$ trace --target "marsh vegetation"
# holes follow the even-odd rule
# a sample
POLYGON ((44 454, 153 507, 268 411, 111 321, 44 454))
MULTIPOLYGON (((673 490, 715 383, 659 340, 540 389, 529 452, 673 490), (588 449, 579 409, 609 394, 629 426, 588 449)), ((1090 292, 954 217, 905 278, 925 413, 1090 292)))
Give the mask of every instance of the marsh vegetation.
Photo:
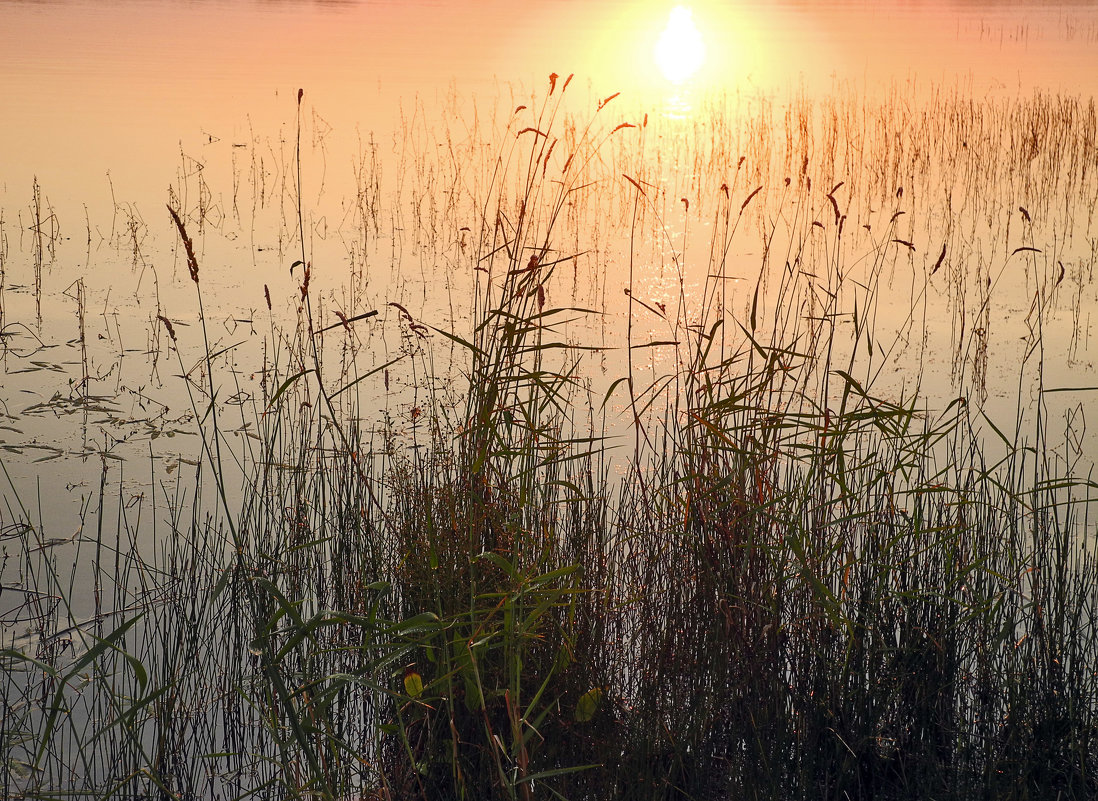
MULTIPOLYGON (((150 429, 196 432, 168 475, 150 455, 153 488, 135 502, 107 455, 62 559, 35 496, 9 477, 0 523, 4 546, 3 793, 6 797, 520 799, 1092 798, 1098 791, 1098 587, 1084 400, 1092 390, 1066 380, 1087 359, 1098 187, 1098 125, 1094 103, 1048 94, 982 100, 944 88, 914 96, 901 89, 875 103, 842 91, 825 101, 716 98, 689 122, 634 114, 613 94, 568 114, 569 78, 558 76, 485 133, 453 116, 449 129, 425 139, 415 119, 406 126, 396 191, 385 197, 377 148, 363 147, 340 229, 345 275, 317 259, 323 225, 305 190, 319 150, 299 92, 293 135, 280 140, 276 180, 262 162, 271 144, 240 149, 230 202, 211 192, 201 171, 184 169, 156 220, 130 211, 118 237, 139 271, 149 228, 174 245, 179 286, 149 313, 148 361, 188 398, 189 417, 149 412, 150 429), (251 214, 275 213, 275 254, 294 283, 283 299, 266 284, 245 346, 223 336, 211 315, 205 241, 251 201, 251 214), (447 284, 441 301, 410 278, 377 284, 379 253, 433 268, 421 284, 447 284)), ((103 407, 80 333, 81 377, 54 406, 103 407)), ((36 295, 53 223, 35 185, 32 245, 36 295)), ((3 347, 14 348, 36 328, 7 315, 3 347)), ((0 305, 12 257, 0 239, 0 305)), ((84 285, 73 285, 81 333, 84 285)))

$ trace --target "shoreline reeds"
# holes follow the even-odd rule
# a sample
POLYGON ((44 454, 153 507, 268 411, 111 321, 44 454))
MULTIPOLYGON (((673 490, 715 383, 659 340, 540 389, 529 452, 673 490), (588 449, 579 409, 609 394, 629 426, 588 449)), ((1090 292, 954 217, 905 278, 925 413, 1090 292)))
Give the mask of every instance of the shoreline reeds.
MULTIPOLYGON (((554 275, 574 254, 557 249, 557 224, 587 185, 586 161, 632 129, 602 123, 603 101, 587 130, 554 136, 566 80, 554 75, 543 105, 517 111, 467 254, 477 285, 468 329, 433 327, 394 301, 418 393, 407 438, 393 421, 371 431, 350 388, 381 372, 327 374, 323 336, 348 330, 313 321, 298 157, 297 185, 301 318, 292 337, 273 336, 282 357, 264 398, 253 400, 255 454, 223 467, 216 356, 203 328, 205 374, 190 380, 205 458, 165 496, 154 555, 142 555, 135 533, 143 523, 103 479, 80 548, 94 550, 95 614, 84 621, 67 605, 74 591, 25 507, 0 510, 4 536, 18 559, 26 636, 4 651, 2 792, 6 797, 432 799, 968 799, 1091 798, 1098 792, 1098 594, 1089 481, 1057 472, 1046 418, 1007 434, 963 398, 931 411, 916 389, 884 397, 873 383, 890 344, 876 342, 875 293, 895 254, 911 250, 896 213, 872 241, 867 283, 852 283, 838 186, 795 212, 802 241, 787 253, 763 252, 750 306, 734 314, 724 291, 736 237, 767 174, 723 190, 700 307, 672 311, 667 341, 625 341, 629 352, 671 352, 645 386, 637 368, 595 394, 578 368, 587 346, 572 340, 570 323, 595 312, 555 302, 554 275), (458 400, 434 391, 432 345, 443 341, 464 355, 458 400), (606 436, 606 410, 620 401, 632 421, 632 448, 606 436), (239 509, 227 484, 234 469, 245 475, 239 509)), ((199 264, 184 209, 169 208, 201 306, 199 264)), ((627 177, 632 208, 663 218, 663 203, 640 173, 627 177)), ((631 292, 628 314, 657 313, 631 292)))

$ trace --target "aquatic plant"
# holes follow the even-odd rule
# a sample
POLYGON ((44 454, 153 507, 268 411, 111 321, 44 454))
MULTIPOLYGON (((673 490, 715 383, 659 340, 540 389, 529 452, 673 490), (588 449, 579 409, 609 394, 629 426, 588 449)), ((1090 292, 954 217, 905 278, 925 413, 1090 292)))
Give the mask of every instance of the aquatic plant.
MULTIPOLYGON (((574 202, 596 189, 589 173, 606 152, 645 147, 648 126, 607 122, 608 97, 579 130, 559 118, 568 80, 554 74, 541 104, 516 109, 460 250, 475 281, 468 325, 440 326, 391 301, 400 353, 369 370, 332 369, 332 341, 374 316, 362 311, 326 325, 312 305, 319 265, 307 253, 300 146, 296 154, 294 279, 300 280, 294 328, 275 329, 264 394, 238 406, 251 450, 231 450, 221 348, 206 331, 199 257, 186 207, 168 206, 203 326, 187 333, 161 314, 201 435, 202 458, 145 522, 102 479, 73 563, 92 562, 94 613, 77 612, 75 578, 54 559, 31 507, 15 502, 0 511, 3 535, 19 563, 13 618, 26 631, 3 651, 3 791, 6 797, 517 798, 1090 798, 1098 791, 1098 600, 1088 482, 1058 471, 1055 453, 1076 464, 1075 431, 1054 443, 1045 416, 1008 432, 963 395, 936 408, 914 387, 881 387, 881 366, 919 332, 917 307, 938 270, 950 270, 959 296, 969 281, 986 286, 988 270, 955 264, 964 236, 914 275, 911 312, 897 330, 880 331, 877 303, 892 270, 916 249, 898 184, 917 159, 887 135, 866 138, 873 168, 853 170, 856 109, 829 107, 821 149, 793 117, 786 132, 804 159, 786 182, 769 174, 769 133, 750 139, 744 160, 723 151, 697 157, 701 172, 720 164, 734 172, 716 193, 701 292, 686 292, 689 249, 669 240, 670 205, 652 166, 627 165, 609 202, 633 233, 629 257, 657 237, 677 283, 677 298, 653 299, 629 276, 624 369, 597 389, 581 368, 610 345, 581 341, 575 321, 602 313, 555 301, 561 271, 580 255, 558 244, 574 202), (414 379, 415 405, 371 430, 358 393, 399 362, 414 379), (770 193, 790 207, 781 238, 769 227, 745 298, 727 289, 744 264, 735 251, 770 193), (866 229, 850 228, 851 205, 887 203, 866 229), (452 348, 458 388, 439 380, 435 352, 452 348), (190 368, 180 355, 181 337, 201 337, 202 358, 190 368), (154 525, 155 552, 142 552, 136 531, 154 525), (840 194, 844 169, 857 177, 840 194)), ((948 118, 954 133, 987 143, 1012 126, 977 135, 983 113, 946 98, 955 116, 929 115, 909 135, 930 147, 948 118)), ((972 317, 959 311, 958 365, 974 370, 972 317)), ((1040 143, 1009 140, 1019 163, 1045 156, 1040 143)), ((1039 97, 1022 117, 1022 129, 1052 107, 1039 97)), ((1042 182, 1034 197, 1054 204, 1058 190, 1042 182)), ((986 289, 974 318, 989 321, 986 289)))

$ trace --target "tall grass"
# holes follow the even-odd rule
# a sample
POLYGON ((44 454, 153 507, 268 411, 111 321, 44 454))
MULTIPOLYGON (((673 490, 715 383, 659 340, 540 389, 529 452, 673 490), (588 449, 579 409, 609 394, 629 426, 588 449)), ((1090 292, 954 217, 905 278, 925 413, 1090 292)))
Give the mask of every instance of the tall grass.
MULTIPOLYGON (((763 251, 751 299, 740 314, 727 293, 737 244, 770 175, 746 176, 720 193, 702 292, 658 313, 630 283, 626 372, 596 392, 584 372, 576 322, 597 312, 556 302, 556 272, 577 254, 559 247, 558 228, 590 181, 590 164, 644 129, 607 122, 608 97, 585 128, 556 133, 568 80, 554 75, 541 105, 516 111, 464 251, 476 285, 468 327, 435 326, 394 303, 417 396, 403 435, 394 420, 371 429, 356 391, 386 373, 330 370, 324 342, 367 315, 330 327, 314 319, 305 236, 299 152, 297 176, 300 318, 291 336, 272 329, 273 368, 249 415, 260 445, 247 458, 230 456, 216 347, 203 337, 204 360, 185 375, 202 435, 203 462, 153 509, 157 552, 141 554, 134 532, 141 526, 104 477, 77 558, 94 562, 94 614, 85 619, 69 603, 75 592, 29 508, 3 509, 3 535, 19 564, 17 616, 27 631, 3 652, 3 791, 6 797, 518 799, 827 798, 1092 798, 1098 791, 1098 592, 1088 482, 1056 472, 1047 422, 1007 433, 963 399, 932 409, 917 389, 885 393, 875 386, 891 343, 878 341, 876 295, 897 253, 909 249, 899 213, 869 239, 867 281, 850 280, 851 247, 836 189, 790 185, 800 237, 784 252, 763 251), (433 356, 449 346, 464 376, 456 394, 439 390, 433 356), (668 339, 642 338, 641 314, 661 316, 668 339), (608 436, 613 408, 624 409, 629 435, 608 436), (245 491, 236 493, 230 459, 239 458, 245 491), (669 355, 640 369, 645 354, 669 355)), ((617 210, 634 221, 667 219, 668 207, 648 177, 635 170, 622 180, 617 210)), ((200 267, 185 207, 169 209, 201 310, 200 267)), ((667 246, 680 276, 689 253, 667 246)), ((845 157, 825 140, 826 165, 845 157)), ((160 320, 178 348, 170 318, 160 320)))

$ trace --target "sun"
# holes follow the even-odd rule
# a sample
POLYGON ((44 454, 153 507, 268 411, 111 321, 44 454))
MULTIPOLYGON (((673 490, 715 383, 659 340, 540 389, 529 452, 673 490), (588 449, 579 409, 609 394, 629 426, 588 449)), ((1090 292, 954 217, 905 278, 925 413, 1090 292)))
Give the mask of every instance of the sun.
POLYGON ((663 75, 671 82, 682 83, 699 69, 705 59, 705 44, 700 33, 694 23, 691 10, 683 6, 677 6, 672 9, 666 26, 655 45, 654 54, 655 60, 663 75))

